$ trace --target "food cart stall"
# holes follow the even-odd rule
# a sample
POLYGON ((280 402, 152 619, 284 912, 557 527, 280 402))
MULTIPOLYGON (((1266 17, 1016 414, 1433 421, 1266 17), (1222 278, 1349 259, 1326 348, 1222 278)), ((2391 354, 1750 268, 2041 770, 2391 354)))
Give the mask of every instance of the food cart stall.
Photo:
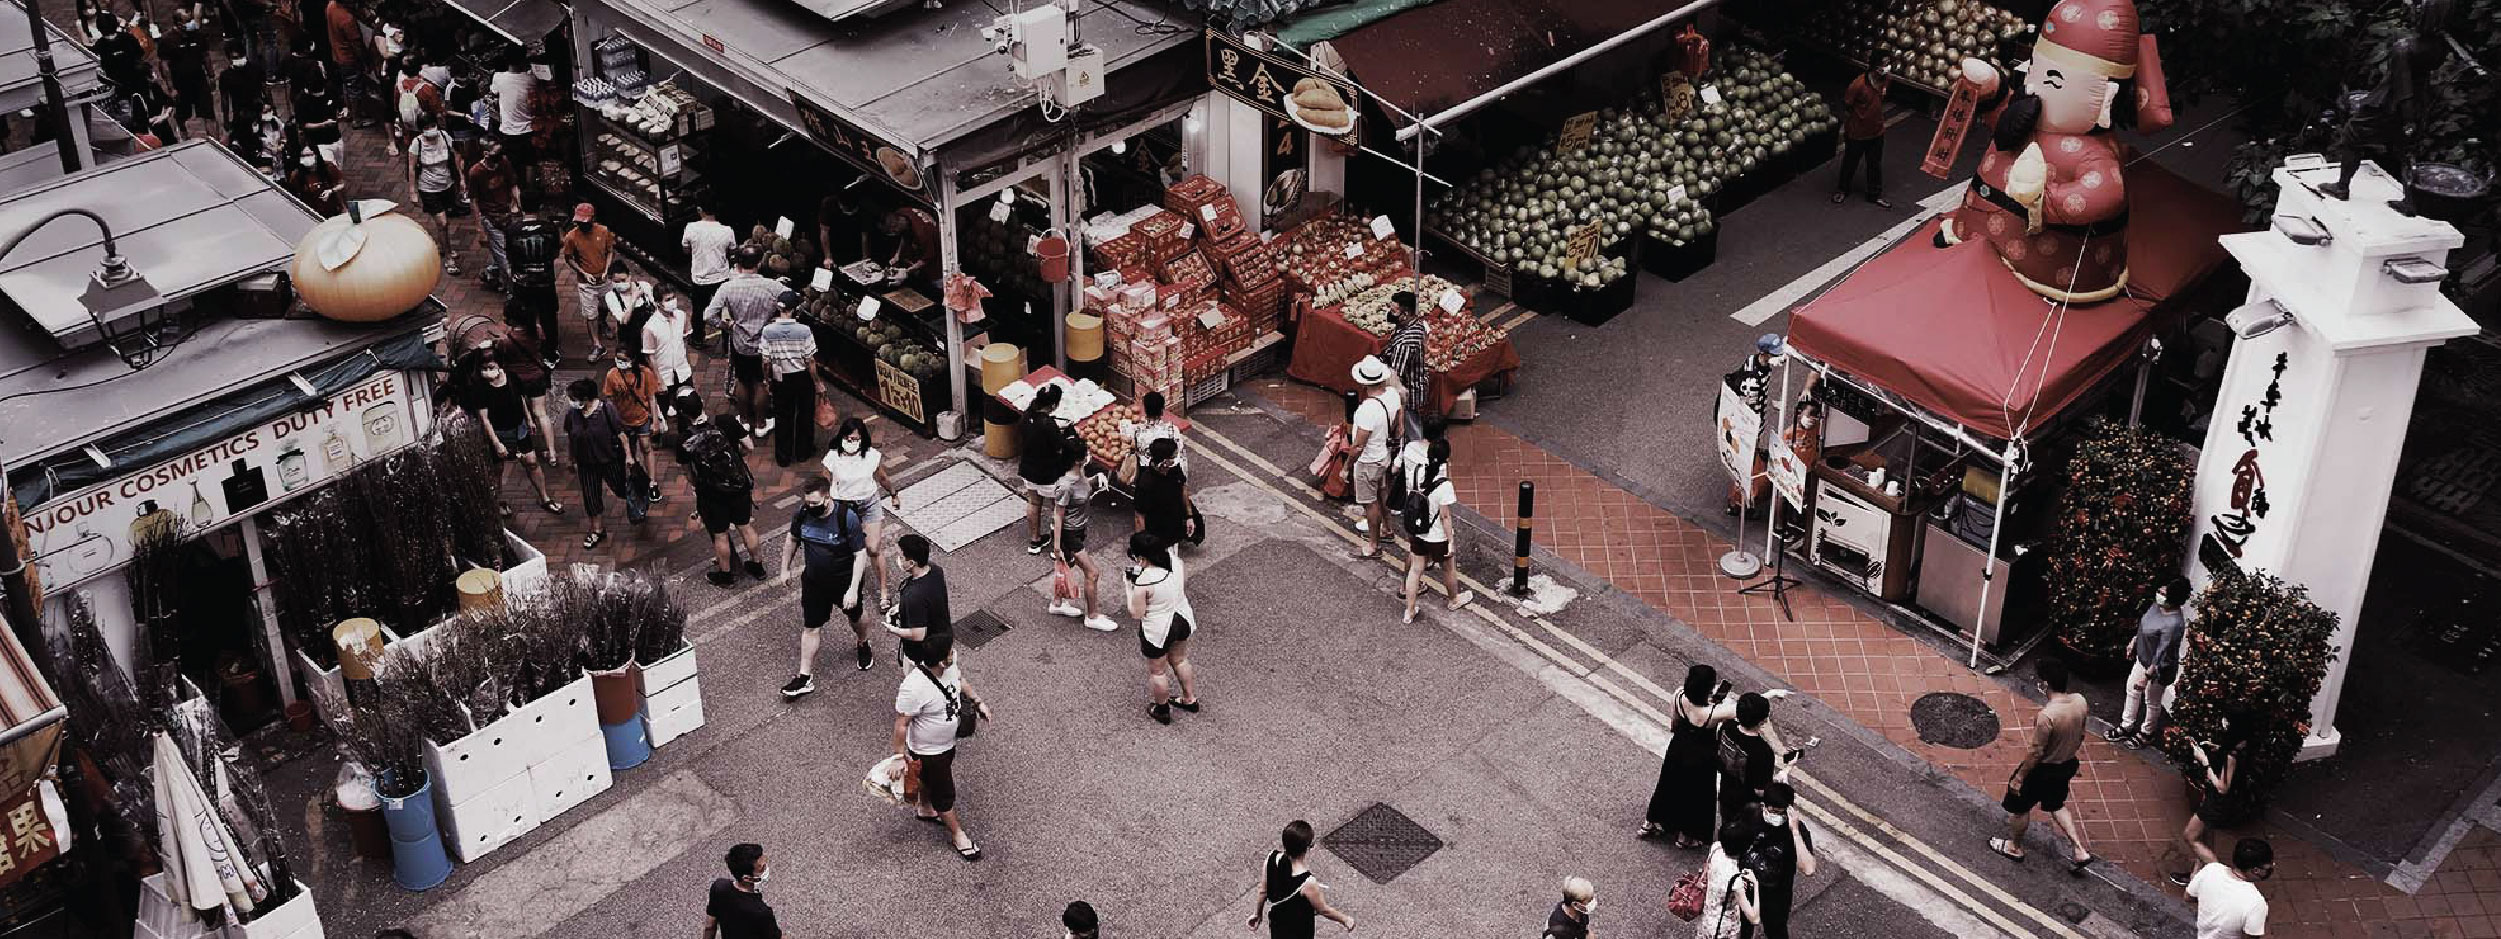
POLYGON ((2018 546, 2043 533, 2051 474, 2037 472, 2056 461, 2060 438, 2146 349, 2148 339, 2175 317, 2171 304, 2227 261, 2215 238, 2240 228, 2238 206, 2151 163, 2139 163, 2128 175, 2130 281, 2126 294, 2095 305, 2070 307, 2045 300, 2013 279, 1985 241, 1936 248, 1934 220, 1792 313, 1789 360, 1808 375, 1777 378, 1770 420, 1781 429, 1801 384, 1832 412, 1803 500, 1805 530, 1793 550, 1828 576, 1972 641, 1975 662, 1982 646, 2000 647, 2032 636, 2006 627, 2004 605, 2028 591, 2018 546), (1997 575, 2012 566, 2013 584, 1997 575))

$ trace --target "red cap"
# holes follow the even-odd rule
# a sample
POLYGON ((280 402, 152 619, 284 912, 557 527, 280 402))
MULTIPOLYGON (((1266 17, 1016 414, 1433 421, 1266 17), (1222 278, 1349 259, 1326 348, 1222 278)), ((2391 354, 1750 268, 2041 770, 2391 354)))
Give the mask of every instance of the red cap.
POLYGON ((595 213, 593 205, 587 202, 577 204, 573 214, 574 221, 585 222, 593 220, 595 213))

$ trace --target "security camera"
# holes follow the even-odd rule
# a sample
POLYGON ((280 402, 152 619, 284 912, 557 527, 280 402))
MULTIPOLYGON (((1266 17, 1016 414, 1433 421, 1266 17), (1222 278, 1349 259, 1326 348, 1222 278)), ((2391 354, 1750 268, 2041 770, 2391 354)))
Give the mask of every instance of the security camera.
POLYGON ((2226 316, 2225 324, 2239 338, 2245 340, 2258 338, 2295 322, 2294 315, 2271 300, 2241 307, 2226 316))

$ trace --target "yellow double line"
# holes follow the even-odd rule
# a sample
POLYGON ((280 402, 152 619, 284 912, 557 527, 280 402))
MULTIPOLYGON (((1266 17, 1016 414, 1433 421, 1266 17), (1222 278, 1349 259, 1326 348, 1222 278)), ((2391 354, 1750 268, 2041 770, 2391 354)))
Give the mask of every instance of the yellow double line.
MULTIPOLYGON (((1793 768, 1789 778, 1813 798, 1800 804, 1807 816, 1934 890, 1973 915, 2012 936, 2054 936, 2063 939, 2089 939, 2062 920, 2025 902, 1929 845, 1852 802, 1803 771, 1793 768)), ((1671 702, 1677 695, 1540 615, 1523 615, 1535 633, 1490 610, 1492 603, 1477 603, 1467 609, 1500 632, 1566 670, 1663 729, 1672 722, 1652 701, 1671 702)), ((1314 507, 1317 488, 1200 422, 1190 434, 1240 458, 1239 464, 1208 447, 1195 448, 1193 458, 1207 460, 1286 502, 1353 546, 1365 541, 1341 519, 1314 507), (1279 489, 1272 479, 1295 489, 1290 493, 1279 489), (1242 463, 1258 468, 1252 473, 1242 463)), ((1458 579, 1482 597, 1496 596, 1495 590, 1462 572, 1458 579)), ((1439 584, 1428 578, 1424 585, 1438 592, 1439 584)), ((1394 565, 1385 552, 1381 561, 1394 565)))

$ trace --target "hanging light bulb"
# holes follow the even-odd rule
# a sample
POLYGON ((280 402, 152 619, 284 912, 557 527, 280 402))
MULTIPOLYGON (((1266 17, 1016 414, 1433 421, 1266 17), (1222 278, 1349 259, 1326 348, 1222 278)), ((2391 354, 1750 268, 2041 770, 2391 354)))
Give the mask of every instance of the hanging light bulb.
POLYGON ((1203 123, 1200 117, 1194 112, 1185 115, 1183 119, 1183 129, 1189 133, 1197 133, 1201 128, 1203 123))
POLYGON ((1013 186, 1000 191, 998 198, 999 204, 1003 206, 1012 206, 1015 200, 1013 186))
POLYGON ((1115 155, 1120 155, 1125 154, 1127 147, 1126 139, 1113 142, 1110 146, 1110 152, 1115 155))

